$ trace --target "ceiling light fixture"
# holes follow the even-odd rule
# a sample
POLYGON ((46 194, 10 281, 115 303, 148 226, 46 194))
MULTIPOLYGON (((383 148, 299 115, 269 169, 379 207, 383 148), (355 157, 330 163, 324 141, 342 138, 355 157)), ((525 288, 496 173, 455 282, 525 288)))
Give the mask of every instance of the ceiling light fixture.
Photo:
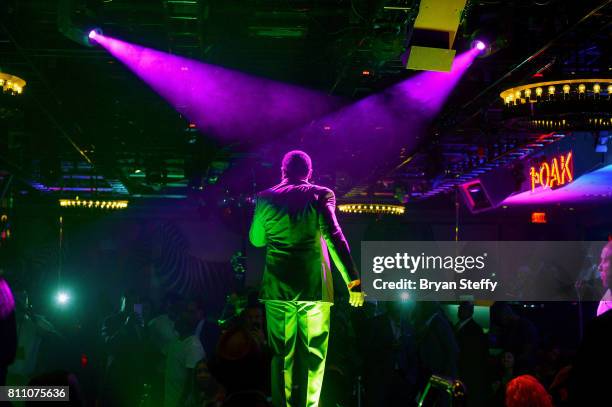
POLYGON ((510 127, 540 130, 596 130, 609 129, 612 124, 612 78, 589 78, 587 79, 574 79, 551 81, 522 85, 507 89, 499 94, 505 104, 504 118, 510 127))
POLYGON ((13 95, 18 95, 22 93, 23 89, 26 85, 26 81, 19 77, 6 73, 0 72, 0 88, 1 86, 4 93, 9 93, 13 95))
POLYGON ((373 214, 404 215, 405 210, 404 206, 400 205, 387 204, 371 203, 350 203, 338 205, 338 211, 345 213, 373 214))
POLYGON ((76 199, 60 199, 59 203, 61 207, 86 208, 91 209, 110 209, 114 210, 121 209, 126 209, 128 206, 128 201, 124 200, 81 200, 77 197, 76 199))

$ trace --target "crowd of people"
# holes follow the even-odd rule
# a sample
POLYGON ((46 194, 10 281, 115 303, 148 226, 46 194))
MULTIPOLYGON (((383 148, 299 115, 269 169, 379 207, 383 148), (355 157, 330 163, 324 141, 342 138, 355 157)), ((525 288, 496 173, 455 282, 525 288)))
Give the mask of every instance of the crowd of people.
MULTIPOLYGON (((0 385, 20 386, 41 384, 70 386, 71 405, 150 407, 180 406, 191 407, 266 405, 270 392, 269 355, 266 351, 266 340, 263 308, 253 295, 251 301, 231 301, 222 321, 205 315, 202 299, 182 296, 176 293, 168 293, 158 305, 143 299, 131 292, 120 296, 117 308, 110 315, 102 316, 99 309, 90 309, 90 319, 97 322, 88 325, 86 331, 76 335, 60 332, 43 316, 33 312, 31 305, 22 300, 23 295, 14 296, 7 282, 0 278, 0 385), (79 365, 75 363, 79 349, 88 349, 88 353, 80 355, 79 365)), ((17 406, 24 405, 21 401, 13 403, 17 406)))
POLYGON ((204 307, 199 299, 185 299, 175 294, 168 294, 164 299, 157 315, 152 318, 145 318, 141 309, 142 304, 130 304, 129 297, 122 297, 120 310, 104 320, 101 333, 106 353, 106 362, 99 395, 101 405, 118 406, 164 406, 209 407, 221 405, 241 405, 245 398, 251 402, 260 402, 265 405, 269 391, 269 357, 266 351, 266 345, 263 309, 256 299, 248 300, 242 309, 233 309, 223 322, 215 318, 205 318, 204 307))
MULTIPOLYGON (((583 343, 575 353, 552 342, 543 340, 535 324, 523 316, 512 305, 496 303, 491 308, 491 327, 487 332, 473 319, 474 305, 468 302, 459 304, 454 327, 442 304, 431 302, 387 302, 369 305, 361 312, 339 302, 332 309, 332 327, 320 406, 411 406, 422 400, 424 405, 454 405, 477 406, 558 406, 580 405, 588 397, 597 397, 598 372, 604 371, 607 353, 603 347, 603 333, 612 324, 612 312, 594 319, 587 327, 583 343), (464 397, 451 396, 440 384, 457 380, 462 381, 464 397), (435 384, 423 395, 428 382, 435 384), (431 376, 444 379, 434 383, 431 376)), ((125 406, 178 406, 195 407, 230 406, 269 406, 271 398, 270 379, 271 352, 267 342, 265 312, 255 293, 230 295, 222 318, 208 318, 200 300, 169 293, 156 308, 145 302, 136 304, 130 295, 122 295, 117 310, 102 320, 99 330, 101 363, 97 364, 96 385, 90 387, 76 373, 65 370, 41 372, 32 360, 23 356, 24 346, 34 346, 11 333, 23 326, 24 317, 7 284, 2 280, 2 354, 0 371, 8 384, 58 384, 70 386, 72 405, 125 406)))

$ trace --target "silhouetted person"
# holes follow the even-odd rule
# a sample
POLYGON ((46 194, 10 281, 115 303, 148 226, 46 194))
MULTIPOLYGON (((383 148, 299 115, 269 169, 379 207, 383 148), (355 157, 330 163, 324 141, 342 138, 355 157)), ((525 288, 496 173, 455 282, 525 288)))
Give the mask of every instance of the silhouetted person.
POLYGON ((482 329, 473 319, 474 307, 473 303, 469 302, 462 302, 458 308, 458 317, 459 321, 455 328, 455 334, 459 348, 458 369, 458 377, 463 382, 467 389, 467 406, 472 407, 485 406, 488 398, 489 389, 488 376, 488 341, 482 329))
POLYGON ((385 302, 385 313, 375 317, 367 323, 366 341, 364 359, 364 381, 366 406, 395 406, 408 407, 414 405, 417 391, 416 387, 417 361, 416 339, 406 313, 402 308, 405 304, 398 302, 385 302))
POLYGON ((9 369, 8 376, 8 381, 13 385, 26 385, 28 381, 34 373, 38 364, 38 357, 41 352, 40 350, 49 339, 60 336, 54 326, 43 315, 35 313, 34 311, 27 292, 23 291, 17 296, 16 303, 16 315, 18 330, 17 334, 18 338, 18 347, 16 359, 9 369))
MULTIPOLYGON (((451 380, 457 378, 457 366, 459 349, 450 323, 437 302, 424 302, 416 303, 415 310, 415 327, 417 331, 417 343, 420 369, 417 383, 419 390, 423 390, 431 375, 440 376, 451 380)), ((440 392, 436 398, 436 406, 450 406, 451 401, 449 395, 445 392, 440 392)))
POLYGON ((265 310, 261 302, 249 300, 241 315, 240 319, 243 327, 247 330, 255 341, 261 354, 262 359, 265 360, 261 373, 263 382, 262 388, 266 395, 271 394, 271 371, 272 351, 267 340, 266 329, 265 310))
POLYGON ((161 313, 153 318, 147 323, 147 327, 149 342, 152 346, 152 353, 151 357, 152 367, 148 380, 151 385, 151 399, 156 401, 159 405, 163 404, 164 397, 165 377, 165 366, 169 346, 177 340, 179 335, 175 327, 175 323, 181 308, 181 299, 179 295, 175 293, 168 293, 163 298, 160 309, 161 313))
POLYGON ((219 342, 214 360, 210 364, 210 370, 214 377, 225 389, 224 407, 269 407, 267 400, 267 387, 270 379, 264 375, 268 369, 270 361, 269 357, 263 352, 261 346, 251 332, 242 324, 235 324, 222 334, 219 342))
POLYGON ((245 326, 261 346, 267 346, 265 319, 265 310, 260 303, 249 303, 242 313, 242 318, 245 326))
POLYGON ((597 313, 598 316, 612 309, 612 290, 611 292, 612 284, 612 241, 610 241, 603 248, 600 255, 600 261, 598 266, 598 270, 605 292, 598 306, 597 313))
POLYGON ((11 290, 8 284, 2 277, 2 271, 0 268, 0 386, 5 385, 8 366, 12 364, 15 359, 17 348, 17 335, 15 313, 15 301, 11 290))
POLYGON ((507 385, 515 376, 515 360, 514 355, 510 352, 503 352, 496 360, 496 364, 493 373, 491 391, 492 389, 491 401, 491 405, 500 406, 504 404, 505 396, 505 390, 507 385))
POLYGON ((572 406, 600 405, 606 404, 598 404, 605 400, 610 402, 610 370, 612 366, 612 353, 610 346, 612 335, 612 309, 590 321, 587 325, 572 368, 570 373, 569 398, 572 406))
POLYGON ((185 305, 183 309, 180 313, 176 322, 176 327, 179 337, 168 348, 166 363, 165 380, 165 384, 164 407, 181 407, 192 401, 195 394, 194 388, 195 368, 198 362, 205 358, 205 352, 199 337, 196 333, 197 324, 202 318, 202 308, 198 301, 190 300, 185 305))
POLYGON ((224 389, 215 379, 211 374, 208 366, 208 362, 203 358, 201 361, 197 363, 195 370, 195 395, 194 406, 203 407, 215 407, 220 406, 224 395, 224 389))
MULTIPOLYGON (((593 405, 601 400, 610 400, 609 378, 612 365, 612 353, 610 349, 610 343, 612 336, 612 309, 608 309, 611 303, 607 301, 605 294, 598 307, 598 316, 589 322, 585 329, 583 338, 578 350, 576 357, 570 372, 569 385, 569 398, 571 406, 593 405)), ((609 294, 612 286, 612 242, 608 242, 601 252, 600 261, 598 269, 607 294, 609 294)))
POLYGON ((457 378, 457 366, 459 349, 451 326, 438 303, 434 302, 422 302, 416 304, 416 320, 415 327, 419 330, 418 341, 419 354, 421 365, 425 372, 427 377, 431 374, 442 376, 453 379, 457 378))
POLYGON ((538 340, 537 330, 533 323, 524 317, 517 315, 511 307, 505 303, 495 303, 492 308, 492 317, 497 323, 499 330, 499 347, 513 354, 515 358, 515 367, 517 374, 532 373, 535 366, 535 353, 538 340))
POLYGON ((102 328, 102 337, 106 348, 107 360, 103 387, 101 392, 102 406, 130 406, 138 405, 143 393, 144 337, 144 322, 141 315, 134 311, 134 305, 129 295, 121 295, 118 312, 106 318, 102 328))
POLYGON ((161 308, 161 313, 150 320, 147 324, 148 331, 152 342, 156 347, 159 352, 165 356, 167 353, 167 347, 177 339, 178 335, 175 328, 175 321, 180 310, 180 298, 178 294, 168 293, 163 297, 161 308))

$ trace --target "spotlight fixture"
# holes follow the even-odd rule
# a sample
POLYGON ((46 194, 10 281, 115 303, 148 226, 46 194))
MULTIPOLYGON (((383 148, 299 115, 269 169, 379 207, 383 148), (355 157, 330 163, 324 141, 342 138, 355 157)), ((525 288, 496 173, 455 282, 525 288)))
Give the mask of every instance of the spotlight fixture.
POLYGON ((351 204, 342 204, 337 207, 340 212, 346 213, 375 214, 403 215, 405 211, 404 206, 400 205, 385 204, 373 203, 358 203, 354 204, 350 203, 351 204))
POLYGON ((486 58, 509 46, 509 39, 504 34, 500 33, 499 27, 493 26, 489 24, 479 24, 479 28, 464 26, 464 32, 463 36, 466 41, 466 45, 469 44, 471 50, 477 52, 476 58, 486 58))
POLYGON ((94 28, 89 31, 87 36, 89 44, 89 45, 93 45, 97 44, 97 41, 99 37, 103 34, 101 29, 99 28, 94 28))
POLYGON ((483 41, 479 40, 475 40, 472 46, 472 48, 476 48, 479 51, 483 51, 486 49, 486 45, 483 41))
POLYGON ((95 200, 81 200, 77 197, 76 199, 60 199, 59 202, 61 207, 74 207, 78 208, 101 209, 109 209, 113 210, 122 209, 126 209, 128 206, 128 201, 124 200, 109 200, 105 201, 95 200))

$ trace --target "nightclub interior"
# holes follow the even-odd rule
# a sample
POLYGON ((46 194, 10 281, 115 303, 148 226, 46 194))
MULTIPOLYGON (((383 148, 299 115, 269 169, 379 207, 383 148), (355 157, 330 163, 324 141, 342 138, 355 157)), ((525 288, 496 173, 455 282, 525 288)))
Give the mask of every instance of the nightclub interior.
POLYGON ((0 406, 54 405, 88 407, 536 407, 611 406, 612 325, 612 0, 1 0, 0 11, 0 406))

